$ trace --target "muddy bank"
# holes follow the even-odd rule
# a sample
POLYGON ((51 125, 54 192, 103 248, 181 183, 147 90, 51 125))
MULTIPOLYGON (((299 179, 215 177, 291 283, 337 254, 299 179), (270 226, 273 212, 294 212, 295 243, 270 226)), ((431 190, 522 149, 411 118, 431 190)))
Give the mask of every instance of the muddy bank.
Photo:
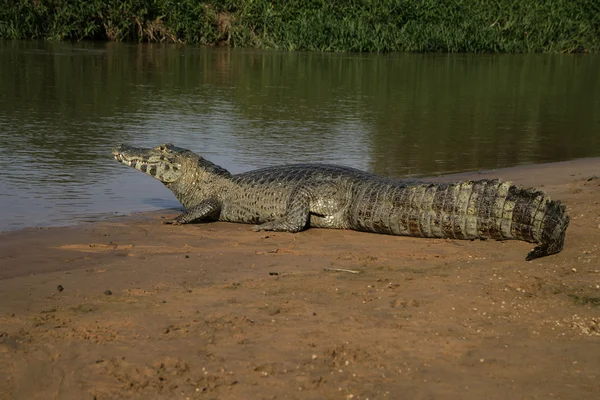
POLYGON ((173 399, 247 399, 546 398, 596 399, 600 376, 600 180, 599 158, 438 178, 442 180, 497 177, 539 187, 568 205, 572 219, 563 253, 528 262, 523 259, 533 245, 522 242, 431 240, 342 231, 313 229, 297 234, 251 232, 248 225, 217 223, 167 227, 159 222, 170 215, 159 213, 68 228, 30 229, 0 235, 0 398, 29 399, 173 399))

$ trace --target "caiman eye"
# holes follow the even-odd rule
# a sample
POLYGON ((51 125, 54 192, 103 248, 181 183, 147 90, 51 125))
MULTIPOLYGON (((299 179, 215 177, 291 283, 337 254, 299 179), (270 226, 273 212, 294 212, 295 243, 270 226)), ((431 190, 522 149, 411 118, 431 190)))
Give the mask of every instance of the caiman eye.
POLYGON ((160 150, 163 151, 171 150, 173 148, 173 144, 169 143, 166 144, 158 146, 160 150))

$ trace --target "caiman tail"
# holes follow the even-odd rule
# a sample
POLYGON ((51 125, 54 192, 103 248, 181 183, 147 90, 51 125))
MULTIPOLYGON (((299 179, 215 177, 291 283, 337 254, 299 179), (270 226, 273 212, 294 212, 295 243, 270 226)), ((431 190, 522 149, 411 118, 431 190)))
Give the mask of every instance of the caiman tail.
POLYGON ((559 252, 563 249, 565 232, 570 220, 565 206, 558 201, 552 200, 542 192, 532 188, 526 189, 514 184, 497 180, 480 180, 445 184, 409 183, 402 185, 375 185, 362 188, 357 192, 354 203, 349 210, 348 217, 351 227, 358 230, 408 236, 465 239, 495 239, 499 240, 516 239, 539 244, 526 256, 527 261, 559 252))

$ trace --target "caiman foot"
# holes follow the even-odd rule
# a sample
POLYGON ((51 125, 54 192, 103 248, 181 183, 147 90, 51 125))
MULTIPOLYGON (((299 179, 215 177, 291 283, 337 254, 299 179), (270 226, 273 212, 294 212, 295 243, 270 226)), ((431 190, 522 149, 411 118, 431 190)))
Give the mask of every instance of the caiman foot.
POLYGON ((162 224, 169 225, 182 225, 187 223, 187 222, 183 220, 185 216, 185 214, 182 214, 174 218, 162 221, 162 224))
POLYGON ((274 231, 285 232, 296 233, 302 230, 303 226, 294 225, 286 220, 276 220, 253 226, 252 230, 256 232, 263 231, 274 231))

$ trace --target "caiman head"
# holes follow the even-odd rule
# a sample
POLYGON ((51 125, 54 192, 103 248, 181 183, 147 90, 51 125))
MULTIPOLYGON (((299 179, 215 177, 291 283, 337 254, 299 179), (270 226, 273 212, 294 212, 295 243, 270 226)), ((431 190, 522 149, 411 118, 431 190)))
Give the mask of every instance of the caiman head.
POLYGON ((182 175, 186 166, 190 161, 197 165, 199 157, 191 151, 169 144, 160 145, 153 148, 137 148, 123 144, 113 149, 112 153, 115 159, 125 165, 132 167, 149 175, 165 183, 169 183, 177 181, 182 175))
POLYGON ((225 169, 186 149, 168 143, 151 148, 137 148, 123 144, 114 149, 112 153, 115 159, 125 165, 132 167, 149 175, 161 181, 174 192, 178 192, 189 186, 199 185, 203 182, 207 182, 219 178, 228 178, 232 175, 225 169))

